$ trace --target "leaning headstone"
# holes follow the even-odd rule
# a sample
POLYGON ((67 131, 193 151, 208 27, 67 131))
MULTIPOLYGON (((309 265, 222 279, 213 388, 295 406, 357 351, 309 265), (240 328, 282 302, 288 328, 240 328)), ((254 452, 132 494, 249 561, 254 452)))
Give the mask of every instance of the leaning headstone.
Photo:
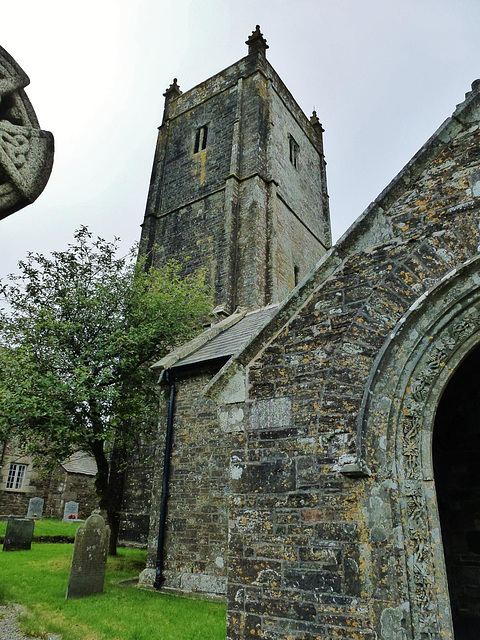
POLYGON ((92 514, 86 521, 84 525, 80 526, 76 532, 74 548, 66 597, 68 599, 78 598, 103 592, 108 546, 110 534, 110 527, 106 525, 102 515, 92 514))
POLYGON ((70 521, 78 519, 79 503, 74 501, 70 501, 65 504, 63 517, 63 521, 70 521))
POLYGON ((29 500, 29 504, 26 518, 42 518, 44 505, 44 498, 36 497, 29 500))
POLYGON ((33 519, 27 518, 8 518, 3 547, 3 551, 30 550, 32 541, 35 523, 33 519))

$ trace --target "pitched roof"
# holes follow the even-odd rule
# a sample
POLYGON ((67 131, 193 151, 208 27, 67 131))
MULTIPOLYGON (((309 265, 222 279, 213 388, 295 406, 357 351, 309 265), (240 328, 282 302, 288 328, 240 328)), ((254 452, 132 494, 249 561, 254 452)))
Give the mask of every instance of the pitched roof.
POLYGON ((69 473, 74 473, 95 476, 97 473, 97 466, 94 458, 86 452, 80 451, 75 453, 60 465, 69 473))
POLYGON ((202 346, 186 357, 180 359, 174 364, 172 368, 176 368, 184 366, 231 356, 241 349, 250 339, 272 316, 278 305, 274 305, 268 307, 253 311, 246 314, 234 324, 212 338, 202 346))
POLYGON ((269 320, 279 306, 273 305, 264 308, 249 312, 245 310, 239 310, 207 329, 191 341, 179 347, 153 365, 153 369, 167 370, 230 357, 243 348, 251 339, 269 320))

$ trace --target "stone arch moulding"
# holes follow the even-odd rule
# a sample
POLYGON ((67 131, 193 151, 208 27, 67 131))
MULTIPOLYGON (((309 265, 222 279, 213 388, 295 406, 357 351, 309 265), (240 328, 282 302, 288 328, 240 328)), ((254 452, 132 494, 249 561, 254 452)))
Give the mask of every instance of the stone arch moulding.
POLYGON ((405 600, 402 605, 410 629, 409 638, 427 640, 453 638, 450 605, 434 483, 432 457, 432 439, 435 415, 441 395, 453 373, 468 354, 480 341, 480 255, 444 276, 438 285, 418 299, 400 320, 384 344, 374 364, 364 393, 357 434, 357 461, 341 470, 347 475, 370 476, 373 487, 388 486, 390 525, 403 542, 397 546, 405 584, 398 589, 405 600))

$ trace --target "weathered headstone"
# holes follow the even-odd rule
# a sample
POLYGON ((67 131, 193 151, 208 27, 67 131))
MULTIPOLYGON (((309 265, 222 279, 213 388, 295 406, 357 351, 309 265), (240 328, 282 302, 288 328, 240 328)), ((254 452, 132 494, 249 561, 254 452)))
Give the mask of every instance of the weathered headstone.
POLYGON ((42 518, 44 505, 44 499, 39 497, 34 498, 30 499, 26 518, 42 518))
POLYGON ((63 517, 63 521, 76 520, 78 517, 79 503, 74 501, 70 501, 65 504, 63 517))
POLYGON ((35 523, 33 519, 29 518, 8 518, 3 547, 3 551, 30 550, 32 541, 35 523))
POLYGON ((66 597, 68 599, 79 598, 90 595, 103 592, 108 546, 110 534, 110 527, 106 525, 102 515, 92 514, 86 521, 84 525, 80 526, 76 532, 74 548, 66 597))

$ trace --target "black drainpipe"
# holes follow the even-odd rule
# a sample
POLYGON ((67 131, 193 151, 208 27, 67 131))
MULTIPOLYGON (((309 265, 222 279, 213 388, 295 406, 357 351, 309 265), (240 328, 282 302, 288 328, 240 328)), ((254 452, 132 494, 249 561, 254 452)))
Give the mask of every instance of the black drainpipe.
POLYGON ((155 581, 153 587, 159 591, 164 580, 163 571, 164 549, 165 530, 168 502, 168 490, 172 442, 175 395, 176 391, 175 387, 174 374, 169 370, 165 370, 165 380, 170 387, 169 408, 168 413, 164 457, 163 474, 161 500, 160 509, 158 539, 157 549, 155 581))

